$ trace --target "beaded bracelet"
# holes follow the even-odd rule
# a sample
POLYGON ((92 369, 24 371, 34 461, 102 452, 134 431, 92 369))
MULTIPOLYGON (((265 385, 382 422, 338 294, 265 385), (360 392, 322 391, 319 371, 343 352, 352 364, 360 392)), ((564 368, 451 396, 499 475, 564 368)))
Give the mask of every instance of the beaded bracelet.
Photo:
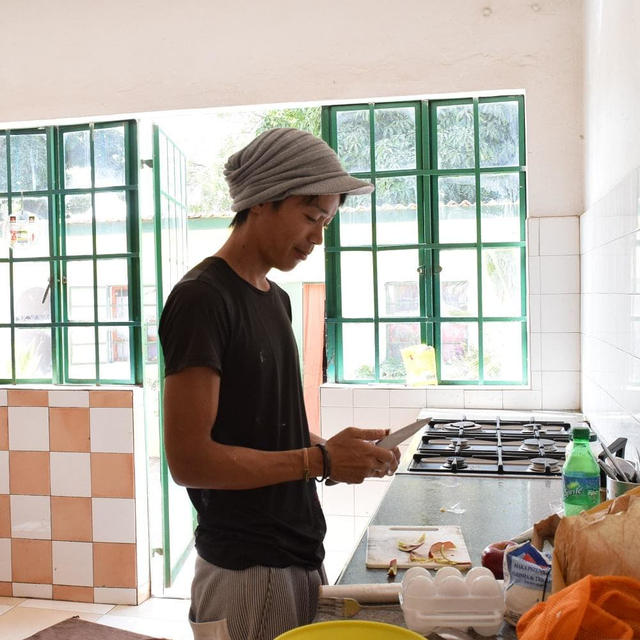
POLYGON ((317 443, 313 446, 317 446, 321 450, 323 462, 323 467, 322 476, 318 481, 317 477, 315 481, 322 482, 329 478, 331 474, 331 462, 329 453, 323 443, 317 443))

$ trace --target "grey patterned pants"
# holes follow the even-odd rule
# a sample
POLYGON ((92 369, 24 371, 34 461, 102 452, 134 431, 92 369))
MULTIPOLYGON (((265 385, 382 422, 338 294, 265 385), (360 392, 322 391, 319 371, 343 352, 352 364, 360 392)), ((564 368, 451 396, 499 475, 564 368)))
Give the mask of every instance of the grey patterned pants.
POLYGON ((191 610, 189 616, 195 640, 270 640, 294 627, 310 623, 316 614, 319 586, 327 581, 323 570, 307 570, 301 567, 276 568, 257 566, 242 570, 229 570, 211 564, 197 555, 192 590, 191 610))

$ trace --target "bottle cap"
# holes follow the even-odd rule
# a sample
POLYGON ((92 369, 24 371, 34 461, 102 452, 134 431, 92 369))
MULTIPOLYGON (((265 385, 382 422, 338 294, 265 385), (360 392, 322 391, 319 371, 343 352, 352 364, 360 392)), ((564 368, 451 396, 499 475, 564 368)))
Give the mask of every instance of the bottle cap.
POLYGON ((591 432, 588 427, 573 427, 572 434, 573 440, 589 440, 591 432))

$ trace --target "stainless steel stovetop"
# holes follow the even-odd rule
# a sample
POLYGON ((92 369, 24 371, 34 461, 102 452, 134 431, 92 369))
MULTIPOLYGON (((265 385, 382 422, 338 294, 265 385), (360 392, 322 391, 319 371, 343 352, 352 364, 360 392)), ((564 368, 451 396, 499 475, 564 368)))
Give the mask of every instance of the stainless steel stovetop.
POLYGON ((419 435, 412 440, 409 451, 405 456, 399 472, 410 474, 459 474, 481 476, 496 476, 539 477, 560 476, 565 457, 565 448, 570 439, 571 423, 567 421, 540 419, 535 416, 520 420, 498 417, 469 419, 461 415, 458 419, 440 417, 432 418, 419 435))

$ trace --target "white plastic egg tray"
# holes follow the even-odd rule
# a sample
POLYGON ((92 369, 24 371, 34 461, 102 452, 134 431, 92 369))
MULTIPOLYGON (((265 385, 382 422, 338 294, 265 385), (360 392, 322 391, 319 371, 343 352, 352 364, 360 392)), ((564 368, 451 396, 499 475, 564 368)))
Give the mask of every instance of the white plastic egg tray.
POLYGON ((489 570, 483 567, 474 567, 464 577, 456 567, 444 567, 439 569, 434 579, 424 567, 413 567, 403 576, 400 602, 408 628, 424 635, 443 627, 466 630, 471 628, 480 635, 489 636, 497 634, 502 623, 505 609, 504 593, 501 585, 489 570))

